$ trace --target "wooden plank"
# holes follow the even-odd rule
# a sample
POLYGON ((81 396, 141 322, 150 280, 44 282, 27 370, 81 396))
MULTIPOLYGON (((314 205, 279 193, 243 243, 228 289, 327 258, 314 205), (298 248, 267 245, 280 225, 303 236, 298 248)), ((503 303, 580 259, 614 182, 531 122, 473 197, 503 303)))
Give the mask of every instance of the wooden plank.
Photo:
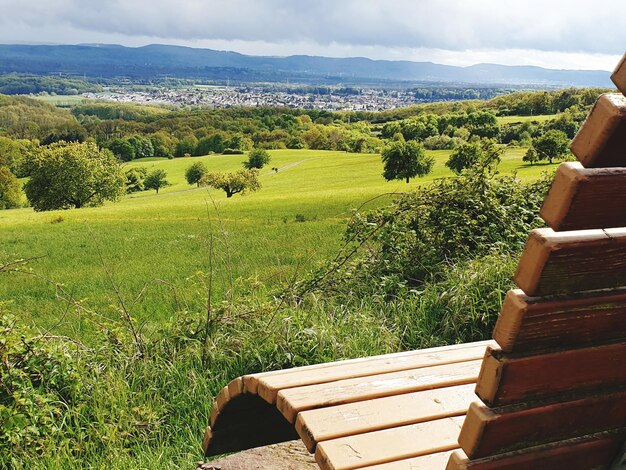
POLYGON ((333 382, 338 380, 361 377, 378 374, 452 363, 483 358, 487 346, 493 344, 492 340, 428 349, 395 354, 330 363, 322 367, 313 368, 309 367, 294 369, 281 374, 267 374, 250 378, 247 384, 244 376, 244 389, 255 389, 260 396, 270 403, 275 403, 280 390, 296 387, 333 382), (253 386, 252 381, 256 382, 253 386))
POLYGON ((345 470, 358 468, 451 450, 458 447, 457 438, 463 421, 463 417, 453 417, 363 434, 321 442, 317 447, 315 457, 322 470, 345 470))
POLYGON ((489 406, 499 406, 559 396, 560 394, 592 391, 600 387, 617 387, 626 385, 626 342, 601 346, 555 352, 526 357, 517 357, 509 355, 497 348, 489 348, 483 362, 475 393, 489 406))
POLYGON ((559 469, 576 470, 607 469, 610 464, 626 434, 623 430, 595 434, 581 438, 574 439, 529 449, 524 452, 515 452, 477 460, 469 460, 465 454, 459 450, 453 452, 445 470, 555 470, 559 469))
POLYGON ((596 343, 613 341, 626 337, 626 289, 619 289, 611 291, 599 291, 563 298, 527 297, 521 289, 508 291, 494 329, 493 337, 504 352, 525 353, 550 348, 580 347, 596 343))
POLYGON ((497 454, 577 437, 612 429, 618 429, 626 425, 626 391, 601 394, 565 402, 508 411, 488 408, 479 402, 472 403, 469 410, 462 430, 459 437, 460 446, 470 458, 477 459, 497 454))
MULTIPOLYGON (((292 368, 276 370, 244 375, 242 378, 244 383, 243 388, 244 393, 258 394, 259 380, 266 380, 270 378, 285 377, 289 377, 289 381, 297 377, 301 378, 309 376, 313 372, 317 373, 325 369, 333 369, 337 368, 340 370, 344 368, 353 369, 357 368, 364 363, 389 362, 387 363, 399 362, 416 355, 420 356, 433 354, 438 355, 454 350, 462 351, 468 349, 483 346, 485 347, 493 343, 493 341, 478 341, 480 342, 465 343, 424 349, 372 356, 362 357, 351 359, 347 359, 292 368)), ((295 386, 306 385, 311 384, 307 382, 301 383, 298 382, 295 386)))
POLYGON ((470 403, 476 399, 474 383, 463 385, 410 393, 308 411, 304 411, 298 414, 296 422, 296 430, 309 451, 314 453, 317 443, 327 440, 357 434, 454 416, 460 416, 466 413, 470 403))
POLYGON ((453 451, 446 451, 422 456, 409 459, 405 459, 372 466, 362 467, 365 470, 443 470, 445 467, 453 451))
POLYGON ((573 293, 584 291, 615 288, 626 286, 626 228, 614 228, 602 230, 584 230, 565 232, 555 232, 547 227, 531 231, 514 278, 517 285, 529 296, 542 296, 573 293))
POLYGON ((572 142, 571 149, 578 159, 586 168, 613 167, 626 166, 626 98, 620 94, 603 94, 596 102, 589 115, 572 142))
POLYGON ((624 55, 614 70, 611 76, 611 79, 616 86, 622 93, 622 94, 626 94, 626 55, 624 55))
POLYGON ((626 226, 626 175, 626 168, 603 168, 585 169, 580 162, 568 162, 560 164, 549 192, 539 214, 554 231, 561 231, 621 227, 626 226))
POLYGON ((282 390, 278 393, 277 407, 289 422, 294 422, 297 414, 302 411, 360 401, 369 400, 386 396, 397 395, 418 391, 472 383, 476 381, 480 368, 481 360, 463 362, 370 376, 338 381, 326 384, 313 385, 282 390))

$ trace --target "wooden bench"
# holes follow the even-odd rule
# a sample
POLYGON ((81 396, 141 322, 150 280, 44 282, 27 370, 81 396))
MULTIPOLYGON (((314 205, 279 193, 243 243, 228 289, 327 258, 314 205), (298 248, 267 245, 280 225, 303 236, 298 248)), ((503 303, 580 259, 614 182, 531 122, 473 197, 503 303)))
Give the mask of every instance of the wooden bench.
MULTIPOLYGON (((618 94, 601 96, 571 147, 579 162, 561 164, 540 213, 550 228, 531 231, 514 278, 519 288, 508 292, 493 334, 494 340, 336 362, 244 376, 233 381, 217 395, 204 441, 204 453, 209 456, 300 438, 322 469, 352 469, 361 468, 385 470, 455 469, 570 469, 621 468, 626 437, 626 211, 626 133, 626 98, 618 94)), ((626 58, 611 76, 622 91, 626 91, 626 58)))

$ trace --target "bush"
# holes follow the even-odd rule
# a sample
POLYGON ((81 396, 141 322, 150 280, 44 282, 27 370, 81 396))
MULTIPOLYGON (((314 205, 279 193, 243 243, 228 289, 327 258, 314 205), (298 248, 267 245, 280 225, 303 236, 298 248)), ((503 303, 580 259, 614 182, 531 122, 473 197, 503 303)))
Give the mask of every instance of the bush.
POLYGON ((222 152, 222 154, 227 155, 239 155, 244 154, 244 151, 239 149, 235 149, 227 148, 222 152))

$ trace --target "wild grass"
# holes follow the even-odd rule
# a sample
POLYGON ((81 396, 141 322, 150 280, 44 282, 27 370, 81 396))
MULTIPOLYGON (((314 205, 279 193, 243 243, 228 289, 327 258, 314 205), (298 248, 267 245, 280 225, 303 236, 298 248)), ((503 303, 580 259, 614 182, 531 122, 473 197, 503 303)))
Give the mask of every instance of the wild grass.
MULTIPOLYGON (((216 276, 215 295, 219 297, 227 290, 227 279, 252 279, 270 289, 289 281, 294 274, 305 272, 337 251, 343 230, 354 209, 378 195, 408 191, 419 185, 451 174, 445 166, 449 151, 432 151, 437 163, 431 175, 410 183, 385 181, 381 176, 382 166, 378 155, 302 150, 271 151, 272 165, 279 168, 278 174, 264 168, 261 173, 262 188, 259 192, 227 199, 223 192, 187 185, 183 172, 193 161, 203 161, 210 170, 230 171, 241 167, 242 155, 212 156, 132 162, 127 165, 166 169, 171 185, 157 193, 147 191, 125 197, 121 202, 96 208, 36 213, 30 208, 0 211, 0 260, 37 257, 31 267, 45 277, 64 284, 79 299, 87 299, 95 309, 111 305, 110 281, 103 272, 106 265, 121 290, 131 296, 144 291, 142 301, 133 313, 140 322, 159 322, 167 316, 171 286, 182 288, 199 272, 206 271, 209 235, 221 229, 228 241, 231 255, 229 261, 220 257, 216 276)), ((0 301, 10 302, 10 308, 26 321, 49 325, 55 321, 61 309, 51 286, 34 278, 11 279, 0 282, 0 301)), ((527 166, 520 161, 525 149, 508 148, 499 169, 505 174, 516 172, 521 179, 535 179, 548 165, 527 166)), ((376 199, 363 207, 370 208, 387 203, 392 196, 376 199)), ((74 334, 83 333, 80 325, 69 323, 63 326, 74 334)))

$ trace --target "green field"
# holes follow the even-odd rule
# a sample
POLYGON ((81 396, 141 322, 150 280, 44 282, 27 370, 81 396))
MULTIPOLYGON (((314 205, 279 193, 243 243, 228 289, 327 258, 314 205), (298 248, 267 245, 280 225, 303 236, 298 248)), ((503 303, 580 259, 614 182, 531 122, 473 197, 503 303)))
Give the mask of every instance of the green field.
POLYGON ((519 116, 515 115, 511 116, 498 116, 497 119, 499 125, 507 124, 527 122, 544 122, 549 120, 554 119, 559 115, 555 114, 545 114, 547 115, 525 116, 519 116))
MULTIPOLYGON (((35 258, 30 264, 35 273, 51 281, 62 283, 75 299, 82 299, 98 311, 115 302, 113 290, 105 272, 109 271, 125 297, 134 298, 147 285, 145 297, 134 312, 140 320, 155 321, 172 314, 172 292, 166 283, 189 289, 197 272, 208 272, 209 233, 213 234, 216 256, 217 297, 229 285, 231 278, 254 279, 271 288, 289 280, 295 273, 309 270, 335 253, 341 243, 341 234, 353 210, 380 194, 405 192, 434 179, 451 174, 444 164, 450 151, 432 151, 437 160, 433 173, 408 185, 403 182, 387 182, 381 177, 382 167, 379 155, 307 150, 271 150, 272 160, 269 166, 280 168, 277 174, 266 167, 261 173, 262 188, 259 192, 226 198, 223 192, 188 186, 183 173, 192 162, 201 160, 212 170, 233 170, 241 167, 242 155, 197 157, 132 162, 126 165, 165 169, 172 185, 158 193, 148 191, 128 196, 118 203, 109 203, 102 207, 37 213, 30 208, 0 211, 0 259, 35 258)), ((56 321, 67 306, 55 298, 55 288, 38 277, 14 276, 5 278, 0 286, 0 302, 9 302, 9 308, 25 319, 48 325, 56 321)), ((550 165, 526 166, 520 161, 525 149, 513 148, 506 151, 499 170, 504 173, 516 172, 522 179, 535 178, 550 165)), ((65 325, 73 335, 80 335, 81 324, 65 325)), ((364 205, 370 208, 389 201, 387 196, 364 205)))
POLYGON ((81 95, 24 95, 56 106, 63 107, 68 107, 83 103, 89 99, 81 95))

